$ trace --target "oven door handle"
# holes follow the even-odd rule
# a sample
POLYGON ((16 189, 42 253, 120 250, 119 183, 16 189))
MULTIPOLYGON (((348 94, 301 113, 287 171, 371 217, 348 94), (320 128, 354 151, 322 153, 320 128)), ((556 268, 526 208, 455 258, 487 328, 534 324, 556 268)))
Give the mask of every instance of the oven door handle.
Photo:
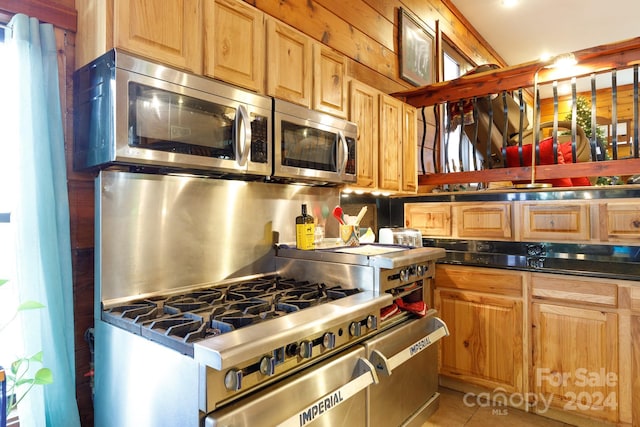
POLYGON ((377 350, 373 350, 369 359, 378 372, 382 373, 387 376, 391 375, 393 370, 435 343, 444 337, 449 335, 448 329, 444 321, 437 317, 432 317, 431 324, 435 324, 435 330, 391 357, 387 358, 382 353, 377 350))
POLYGON ((279 427, 298 427, 301 425, 300 418, 309 413, 317 414, 313 419, 315 420, 323 414, 328 412, 366 388, 372 384, 376 384, 379 382, 375 368, 367 359, 360 357, 356 365, 355 372, 357 376, 349 382, 327 394, 296 413, 296 414, 276 426, 279 427))

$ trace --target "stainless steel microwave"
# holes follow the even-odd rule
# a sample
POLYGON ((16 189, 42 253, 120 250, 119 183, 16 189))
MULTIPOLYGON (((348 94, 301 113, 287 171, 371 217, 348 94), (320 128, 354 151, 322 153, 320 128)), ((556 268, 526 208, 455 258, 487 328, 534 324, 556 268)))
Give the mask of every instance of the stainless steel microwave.
POLYGON ((201 171, 211 174, 223 174, 269 176, 272 172, 272 98, 249 92, 206 78, 186 73, 132 56, 117 50, 112 50, 75 72, 74 79, 75 118, 74 125, 74 168, 79 169, 98 167, 113 164, 147 166, 160 168, 201 171))
POLYGON ((356 182, 356 155, 357 124, 351 122, 284 101, 274 98, 274 176, 300 182, 311 181, 315 183, 335 184, 356 182))

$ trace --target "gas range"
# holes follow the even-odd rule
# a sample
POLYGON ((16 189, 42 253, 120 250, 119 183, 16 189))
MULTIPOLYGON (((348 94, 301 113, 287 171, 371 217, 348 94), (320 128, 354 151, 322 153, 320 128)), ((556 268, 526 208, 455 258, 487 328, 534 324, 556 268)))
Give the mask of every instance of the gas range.
POLYGON ((104 309, 102 316, 104 321, 171 348, 189 356, 194 356, 193 343, 302 310, 362 292, 362 290, 335 285, 330 287, 322 283, 303 281, 273 275, 264 277, 244 280, 225 286, 209 286, 178 293, 155 295, 112 305, 104 309))
POLYGON ((435 399, 437 355, 434 344, 446 331, 432 310, 417 314, 404 308, 431 305, 435 260, 444 257, 444 249, 370 246, 301 251, 278 244, 293 240, 294 228, 289 213, 298 211, 301 202, 317 206, 338 204, 340 195, 336 189, 185 177, 102 171, 96 184, 95 378, 94 406, 96 426, 180 425, 211 426, 279 425, 286 418, 311 415, 331 396, 339 395, 345 399, 324 416, 323 424, 365 425, 367 408, 383 408, 379 401, 364 404, 370 387, 390 371, 393 385, 383 400, 403 399, 394 408, 406 408, 406 384, 411 384, 415 405, 402 411, 402 420, 435 399), (264 402, 250 417, 244 405, 264 402), (272 399, 274 391, 283 399, 272 399))

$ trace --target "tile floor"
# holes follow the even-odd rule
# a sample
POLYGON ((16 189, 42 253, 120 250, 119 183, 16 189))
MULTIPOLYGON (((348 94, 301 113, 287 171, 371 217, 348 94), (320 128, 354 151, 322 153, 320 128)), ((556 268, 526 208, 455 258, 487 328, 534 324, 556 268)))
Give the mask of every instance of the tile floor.
POLYGON ((547 427, 568 427, 571 425, 512 408, 481 407, 477 405, 471 406, 464 403, 464 394, 445 388, 441 388, 440 407, 422 427, 503 427, 532 427, 536 426, 547 427), (504 411, 499 413, 496 411, 504 411))

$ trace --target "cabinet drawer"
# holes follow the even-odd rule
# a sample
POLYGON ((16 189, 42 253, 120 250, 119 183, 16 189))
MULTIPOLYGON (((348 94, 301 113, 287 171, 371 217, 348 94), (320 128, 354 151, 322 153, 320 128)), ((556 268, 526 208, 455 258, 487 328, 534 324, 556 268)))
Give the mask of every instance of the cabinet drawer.
POLYGON ((505 296, 519 297, 523 297, 524 277, 524 273, 515 271, 504 270, 480 267, 456 266, 438 264, 436 267, 436 276, 435 283, 437 288, 447 288, 497 294, 505 296))
POLYGON ((611 307, 617 307, 618 303, 618 288, 616 283, 611 282, 600 279, 580 278, 561 275, 537 273, 532 273, 532 297, 541 299, 560 300, 568 302, 579 303, 594 304, 611 307))
POLYGON ((640 203, 628 201, 629 202, 616 202, 602 203, 599 205, 600 223, 600 236, 603 241, 630 241, 628 240, 640 241, 640 203))
POLYGON ((422 203, 413 203, 404 205, 405 226, 420 230, 423 236, 442 236, 447 237, 451 235, 451 206, 446 204, 422 203))
POLYGON ((457 233, 459 237, 509 238, 512 237, 511 203, 491 203, 476 204, 463 204, 454 206, 454 216, 456 219, 457 233))
POLYGON ((549 240, 582 241, 589 240, 590 236, 590 210, 588 203, 571 203, 565 204, 555 203, 534 202, 536 203, 521 203, 521 231, 523 240, 549 240))

